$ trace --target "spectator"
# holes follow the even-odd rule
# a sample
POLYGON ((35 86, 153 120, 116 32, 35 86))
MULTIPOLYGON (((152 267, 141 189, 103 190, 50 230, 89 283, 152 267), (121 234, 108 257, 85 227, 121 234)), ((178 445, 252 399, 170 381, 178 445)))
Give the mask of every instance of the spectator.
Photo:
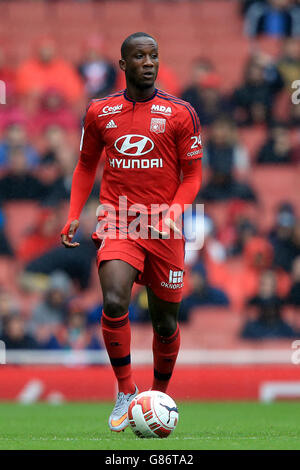
POLYGON ((24 263, 27 263, 50 250, 50 249, 59 245, 60 241, 61 221, 59 215, 59 209, 52 211, 48 209, 42 209, 37 221, 35 225, 30 232, 26 234, 18 246, 16 254, 17 258, 24 263))
MULTIPOLYGON (((57 206, 62 201, 69 200, 70 196, 71 186, 74 169, 76 162, 76 155, 72 147, 68 145, 60 129, 52 126, 48 131, 48 147, 46 151, 43 155, 43 161, 51 166, 53 165, 55 170, 48 182, 48 195, 44 202, 47 206, 57 206)), ((100 187, 98 181, 95 182, 91 192, 91 197, 99 198, 100 187)))
POLYGON ((37 343, 39 349, 46 350, 62 350, 63 346, 60 341, 60 332, 61 328, 56 328, 50 325, 39 325, 35 332, 34 337, 37 343))
POLYGON ((240 5, 241 12, 243 16, 244 16, 252 5, 256 3, 266 3, 267 0, 241 0, 240 5))
POLYGON ((232 200, 226 204, 226 206, 222 211, 222 216, 223 222, 220 224, 218 232, 218 238, 229 256, 237 256, 241 254, 247 241, 258 232, 258 227, 256 223, 258 208, 250 202, 250 203, 240 200, 232 200))
MULTIPOLYGON (((7 65, 6 60, 5 54, 3 50, 0 45, 0 74, 1 88, 1 92, 4 85, 5 98, 4 96, 5 106, 3 106, 4 102, 0 102, 0 130, 1 132, 13 123, 17 122, 26 124, 26 128, 31 126, 30 125, 29 117, 21 107, 15 92, 15 86, 16 74, 15 70, 7 65)), ((1 159, 0 164, 1 166, 1 159)))
POLYGON ((87 323, 88 327, 98 327, 99 323, 101 320, 103 306, 100 302, 100 304, 97 303, 91 307, 87 312, 87 323))
MULTIPOLYGON (((209 268, 207 269, 211 270, 212 266, 223 266, 226 261, 227 256, 226 249, 224 245, 220 239, 218 230, 215 221, 210 217, 204 216, 204 244, 202 253, 196 252, 197 256, 196 262, 200 259, 205 259, 208 264, 209 268)), ((194 259, 194 265, 195 263, 195 257, 194 259)))
POLYGON ((293 262, 291 276, 292 284, 288 297, 288 303, 294 306, 299 308, 300 306, 300 256, 296 257, 293 262))
MULTIPOLYGON (((29 133, 30 137, 32 134, 32 124, 29 116, 27 112, 23 109, 15 95, 12 95, 10 91, 6 91, 6 102, 5 106, 0 105, 0 129, 1 137, 7 130, 7 129, 16 124, 23 127, 25 131, 29 133)), ((0 170, 2 165, 1 160, 0 159, 0 170)), ((0 147, 1 149, 1 142, 0 147)))
POLYGON ((1 337, 0 337, 2 341, 4 341, 7 350, 14 349, 33 349, 37 348, 37 344, 34 338, 29 334, 25 332, 25 327, 24 320, 18 315, 11 315, 7 320, 4 327, 4 331, 1 337))
POLYGON ((300 221, 297 221, 292 206, 289 204, 282 204, 277 211, 276 224, 269 237, 274 249, 274 266, 279 267, 290 273, 293 261, 300 253, 300 221))
POLYGON ((247 10, 245 21, 245 28, 248 35, 252 37, 258 36, 263 34, 269 36, 286 37, 291 36, 294 32, 295 24, 295 14, 292 8, 291 0, 269 0, 264 3, 260 2, 256 2, 247 10))
POLYGON ((216 74, 211 63, 206 59, 199 59, 194 62, 192 72, 192 82, 190 86, 184 90, 181 97, 186 101, 190 102, 196 111, 199 117, 202 126, 209 125, 221 114, 229 110, 229 105, 226 99, 221 94, 219 89, 220 87, 221 81, 220 77, 216 74))
POLYGON ((251 187, 246 183, 236 181, 231 174, 227 174, 219 171, 214 171, 210 177, 208 182, 199 193, 199 197, 203 200, 208 202, 211 201, 218 202, 222 201, 226 201, 234 199, 238 199, 252 202, 256 202, 256 196, 251 187))
POLYGON ((285 87, 288 93, 291 94, 291 85, 295 80, 299 80, 300 74, 300 40, 295 38, 289 38, 284 41, 283 46, 283 50, 280 58, 277 64, 277 67, 284 81, 285 87))
POLYGON ((76 312, 69 314, 67 321, 67 326, 65 347, 72 349, 85 349, 86 343, 86 317, 83 312, 76 312))
POLYGON ((271 245, 266 239, 261 236, 255 236, 257 237, 252 237, 245 243, 243 252, 245 264, 254 269, 259 273, 263 270, 265 270, 271 267, 273 259, 273 250, 271 245))
POLYGON ((189 278, 189 283, 191 291, 187 297, 183 298, 180 308, 179 317, 181 321, 187 321, 191 310, 198 307, 211 306, 229 306, 229 300, 225 292, 209 284, 205 267, 201 262, 198 262, 191 270, 189 278))
MULTIPOLYGON (((5 217, 0 207, 0 256, 13 256, 13 251, 5 232, 5 217)), ((1 181, 0 179, 0 183, 1 185, 1 181)))
POLYGON ((8 320, 10 318, 15 315, 19 314, 19 306, 15 298, 11 293, 1 289, 0 292, 0 337, 4 330, 4 326, 8 320))
POLYGON ((272 271, 264 271, 261 276, 258 295, 251 298, 247 303, 248 312, 250 309, 254 310, 255 318, 247 320, 242 330, 241 334, 242 338, 256 340, 286 338, 293 338, 298 336, 291 326, 282 319, 282 309, 284 302, 281 298, 276 295, 276 277, 272 271))
POLYGON ((62 127, 55 124, 53 124, 46 127, 43 132, 43 141, 44 147, 41 153, 40 159, 41 165, 46 166, 59 165, 60 161, 64 159, 59 156, 66 150, 68 146, 67 138, 66 133, 62 127))
POLYGON ((294 0, 292 5, 291 12, 293 19, 293 20, 292 27, 293 25, 292 31, 292 35, 296 37, 299 37, 300 35, 300 0, 294 0))
POLYGON ((78 131, 80 127, 80 121, 74 114, 61 92, 54 89, 49 89, 41 96, 40 107, 32 118, 33 127, 37 135, 39 135, 45 131, 45 129, 51 126, 58 126, 67 131, 78 131))
POLYGON ((7 66, 4 52, 2 48, 0 46, 0 80, 4 82, 5 84, 5 88, 6 94, 11 94, 14 92, 15 84, 15 73, 13 69, 7 66))
MULTIPOLYGON (((56 176, 51 182, 48 186, 48 195, 44 202, 47 205, 53 207, 57 206, 61 202, 65 200, 69 200, 70 196, 71 186, 72 180, 75 164, 75 154, 71 147, 62 147, 56 155, 59 159, 56 176)), ((93 197, 99 196, 99 183, 96 181, 92 190, 91 195, 93 197)))
POLYGON ((194 60, 191 65, 191 82, 190 86, 194 85, 198 85, 201 80, 207 76, 213 74, 211 73, 215 73, 215 68, 213 64, 209 58, 207 57, 199 57, 195 59, 194 60))
POLYGON ((281 90, 283 83, 281 78, 275 68, 271 64, 267 64, 265 60, 260 56, 255 56, 250 58, 246 66, 244 77, 244 83, 234 91, 232 98, 232 103, 234 110, 234 114, 236 122, 241 125, 264 124, 270 122, 272 115, 273 104, 276 94, 281 90))
POLYGON ((68 140, 68 137, 65 131, 60 126, 54 125, 50 125, 45 130, 42 136, 42 142, 40 158, 40 165, 38 171, 38 176, 39 178, 47 188, 47 195, 44 201, 44 206, 56 206, 67 197, 72 176, 70 173, 73 169, 75 165, 75 155, 72 149, 73 147, 68 140), (64 177, 64 172, 68 172, 68 176, 64 177))
POLYGON ((75 165, 75 154, 73 151, 73 149, 67 146, 62 146, 64 147, 59 148, 56 154, 51 154, 60 160, 55 165, 56 169, 55 176, 51 181, 48 186, 48 195, 44 202, 48 206, 55 207, 61 202, 69 199, 70 195, 72 179, 73 174, 75 165))
POLYGON ((115 87, 117 73, 114 65, 105 55, 105 43, 103 38, 99 37, 93 37, 87 41, 85 53, 82 61, 78 69, 81 76, 84 82, 85 90, 88 99, 96 98, 100 98, 109 94, 112 93, 115 87))
POLYGON ((77 350, 98 350, 102 349, 101 342, 100 344, 98 331, 92 328, 87 328, 87 319, 86 312, 78 308, 70 310, 67 321, 66 336, 64 346, 65 348, 69 348, 77 350))
POLYGON ((81 216, 80 228, 76 234, 76 238, 81 245, 77 249, 76 257, 71 250, 67 250, 62 246, 51 249, 26 265, 23 277, 34 274, 39 275, 40 273, 48 275, 57 270, 63 271, 82 289, 86 289, 89 285, 92 264, 95 259, 95 247, 91 239, 91 233, 95 227, 95 220, 96 208, 99 203, 95 201, 91 200, 85 208, 81 216))
POLYGON ((253 191, 246 182, 236 181, 234 173, 236 172, 245 173, 248 166, 248 156, 246 150, 237 143, 234 124, 226 118, 220 118, 212 125, 211 135, 208 141, 205 149, 205 153, 209 168, 211 171, 211 175, 207 184, 200 192, 200 197, 207 201, 216 201, 236 199, 255 201, 256 197, 253 191))
POLYGON ((184 214, 184 221, 183 226, 186 243, 185 244, 185 266, 193 266, 197 261, 199 257, 199 249, 205 242, 205 248, 217 262, 223 261, 225 257, 225 250, 219 241, 216 237, 216 228, 213 219, 205 213, 203 205, 199 204, 197 206, 197 198, 194 203, 184 214))
POLYGON ((288 164, 293 163, 293 151, 289 131, 286 125, 281 123, 277 123, 272 126, 270 130, 269 135, 265 143, 258 152, 257 163, 262 164, 288 164))
POLYGON ((47 193, 47 188, 34 176, 28 171, 27 167, 26 156, 22 148, 16 148, 11 151, 9 157, 9 168, 7 174, 1 179, 0 190, 0 203, 5 201, 16 200, 32 200, 41 201, 47 193))
MULTIPOLYGON (((295 128, 293 129, 298 130, 300 126, 300 101, 299 104, 295 104, 291 102, 290 105, 289 125, 290 128, 295 128)), ((297 152, 297 161, 299 161, 299 157, 297 152)))
POLYGON ((39 163, 39 156, 37 152, 32 145, 28 142, 28 137, 25 126, 20 122, 14 122, 9 124, 5 130, 4 138, 0 144, 0 169, 7 169, 10 164, 9 157, 10 153, 16 150, 23 151, 25 158, 26 166, 28 169, 37 167, 39 163))
POLYGON ((181 88, 179 80, 177 75, 173 70, 173 69, 162 62, 161 61, 159 68, 156 84, 157 88, 164 90, 170 94, 175 96, 179 96, 181 92, 181 88))
POLYGON ((53 88, 62 93, 66 100, 73 103, 79 100, 82 96, 83 88, 81 80, 75 68, 65 60, 57 57, 55 42, 51 39, 45 38, 39 41, 34 57, 23 62, 17 71, 16 83, 17 91, 21 96, 28 97, 32 99, 40 97, 48 88, 53 88))
POLYGON ((249 168, 249 156, 246 148, 240 144, 234 122, 225 116, 215 120, 210 129, 210 137, 209 137, 205 147, 205 161, 207 161, 209 167, 213 172, 216 171, 227 174, 239 173, 240 174, 245 174, 249 168))
POLYGON ((288 274, 279 267, 277 266, 273 269, 274 261, 274 252, 271 243, 263 237, 258 235, 259 236, 252 236, 246 241, 244 245, 241 270, 238 273, 238 277, 236 281, 240 287, 241 292, 241 296, 243 299, 250 298, 258 293, 259 283, 261 275, 264 271, 272 269, 276 278, 277 294, 282 298, 286 296, 290 288, 290 280, 288 274))
POLYGON ((149 322, 150 320, 148 305, 148 301, 146 288, 142 287, 142 288, 138 290, 134 298, 129 307, 129 317, 131 322, 144 323, 149 322))
MULTIPOLYGON (((0 45, 0 89, 1 93, 0 108, 0 132, 2 133, 11 123, 16 122, 24 122, 28 123, 28 118, 20 106, 16 98, 15 89, 15 72, 12 68, 7 66, 3 50, 0 45), (5 96, 1 96, 4 90, 5 96)), ((0 160, 0 168, 1 166, 1 158, 0 160)))
POLYGON ((55 331, 55 327, 59 326, 66 321, 68 311, 67 308, 67 304, 72 292, 72 284, 70 279, 64 272, 54 271, 49 280, 49 286, 42 302, 35 307, 30 323, 30 330, 34 332, 38 331, 39 327, 50 326, 53 328, 52 332, 55 331))
POLYGON ((246 218, 240 218, 237 222, 235 227, 236 233, 235 239, 231 245, 228 249, 228 256, 238 256, 242 254, 247 243, 251 238, 257 235, 257 227, 253 222, 246 218))

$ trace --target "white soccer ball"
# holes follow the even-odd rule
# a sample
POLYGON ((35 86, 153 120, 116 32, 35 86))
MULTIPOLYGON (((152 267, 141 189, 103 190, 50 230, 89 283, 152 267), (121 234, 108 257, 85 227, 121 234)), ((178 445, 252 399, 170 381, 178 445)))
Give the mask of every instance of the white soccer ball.
POLYGON ((178 410, 176 404, 172 398, 165 393, 151 390, 138 394, 129 405, 128 412, 128 417, 131 428, 136 435, 141 438, 166 438, 173 432, 178 422, 179 416, 178 410))

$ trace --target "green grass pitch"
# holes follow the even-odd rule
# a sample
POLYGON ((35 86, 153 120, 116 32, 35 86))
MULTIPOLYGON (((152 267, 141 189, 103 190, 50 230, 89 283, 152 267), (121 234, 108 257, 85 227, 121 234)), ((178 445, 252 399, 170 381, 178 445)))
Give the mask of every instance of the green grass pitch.
POLYGON ((123 433, 113 433, 108 429, 107 420, 112 408, 112 403, 73 403, 54 405, 44 403, 29 405, 6 403, 0 403, 0 449, 75 449, 130 450, 144 449, 157 450, 247 449, 300 449, 300 428, 299 424, 300 402, 281 402, 270 404, 262 404, 253 402, 217 403, 184 402, 178 404, 180 418, 176 429, 172 435, 166 439, 138 439, 128 427, 123 433))

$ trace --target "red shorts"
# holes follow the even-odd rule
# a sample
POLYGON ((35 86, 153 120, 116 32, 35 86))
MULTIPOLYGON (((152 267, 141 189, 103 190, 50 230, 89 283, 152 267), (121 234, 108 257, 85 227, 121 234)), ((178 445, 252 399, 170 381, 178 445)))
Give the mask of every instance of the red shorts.
MULTIPOLYGON (((139 271, 137 283, 150 287, 156 296, 165 301, 172 302, 180 302, 182 297, 184 270, 184 239, 171 239, 166 240, 156 239, 142 239, 134 240, 130 238, 124 239, 117 239, 105 238, 102 242, 97 254, 97 260, 98 270, 102 261, 119 259, 129 264, 139 271)), ((96 234, 93 234, 93 239, 97 245, 100 241, 96 234)))

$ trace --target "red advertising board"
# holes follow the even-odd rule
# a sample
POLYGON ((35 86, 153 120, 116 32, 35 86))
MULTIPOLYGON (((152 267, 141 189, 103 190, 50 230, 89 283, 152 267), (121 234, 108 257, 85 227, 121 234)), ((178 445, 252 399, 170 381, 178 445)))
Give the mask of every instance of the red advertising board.
MULTIPOLYGON (((28 392, 33 388, 33 394, 37 400, 48 400, 53 396, 57 396, 66 401, 87 401, 112 400, 116 392, 116 387, 111 368, 107 366, 72 367, 56 366, 14 366, 2 365, 0 369, 0 400, 18 400, 28 392)), ((219 366, 177 366, 167 393, 179 400, 255 400, 259 398, 261 388, 267 383, 300 384, 300 367, 295 365, 219 366)), ((152 367, 135 367, 134 372, 134 378, 141 391, 151 388, 152 374, 152 367)))

